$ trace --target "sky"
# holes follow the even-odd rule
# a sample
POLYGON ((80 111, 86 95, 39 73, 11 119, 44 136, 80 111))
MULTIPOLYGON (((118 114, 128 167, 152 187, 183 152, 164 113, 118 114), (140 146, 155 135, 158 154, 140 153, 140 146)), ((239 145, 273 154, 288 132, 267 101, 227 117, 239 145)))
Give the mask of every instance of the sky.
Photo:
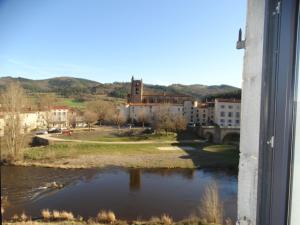
POLYGON ((239 27, 244 30, 246 14, 246 0, 25 0, 0 0, 0 77, 6 76, 21 77, 32 79, 43 79, 61 76, 68 76, 84 78, 106 83, 117 81, 129 81, 132 75, 138 78, 143 78, 144 83, 166 85, 175 83, 212 85, 225 84, 241 87, 243 57, 244 51, 235 49, 239 27))

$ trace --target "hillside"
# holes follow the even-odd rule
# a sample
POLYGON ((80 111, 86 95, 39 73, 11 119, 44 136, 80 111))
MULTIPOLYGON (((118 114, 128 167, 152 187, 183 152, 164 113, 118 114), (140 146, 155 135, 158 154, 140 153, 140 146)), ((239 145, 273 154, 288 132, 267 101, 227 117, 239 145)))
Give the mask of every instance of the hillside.
MULTIPOLYGON (((2 77, 0 80, 0 90, 4 88, 10 81, 18 81, 22 85, 24 89, 31 93, 38 93, 53 92, 66 97, 76 97, 79 95, 104 95, 112 97, 125 98, 130 91, 130 83, 128 82, 123 83, 119 82, 109 83, 101 83, 85 79, 69 77, 59 77, 41 80, 34 80, 23 78, 2 77)), ((229 96, 240 97, 240 89, 229 85, 215 85, 209 86, 197 84, 190 85, 174 84, 168 86, 144 84, 144 92, 150 94, 164 93, 171 94, 182 94, 189 95, 197 99, 209 98, 212 96, 229 96)))

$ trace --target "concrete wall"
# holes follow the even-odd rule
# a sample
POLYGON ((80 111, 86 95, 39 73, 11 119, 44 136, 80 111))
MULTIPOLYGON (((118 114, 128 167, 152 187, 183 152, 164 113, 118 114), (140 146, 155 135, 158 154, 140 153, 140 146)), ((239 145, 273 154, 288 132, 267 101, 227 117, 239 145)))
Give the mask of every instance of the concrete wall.
POLYGON ((261 95, 262 73, 264 25, 265 1, 261 0, 248 0, 246 34, 246 43, 244 59, 243 79, 242 88, 242 101, 241 122, 240 159, 239 171, 238 190, 238 220, 237 224, 244 225, 252 225, 256 224, 257 192, 257 181, 258 165, 259 147, 260 127, 261 95))

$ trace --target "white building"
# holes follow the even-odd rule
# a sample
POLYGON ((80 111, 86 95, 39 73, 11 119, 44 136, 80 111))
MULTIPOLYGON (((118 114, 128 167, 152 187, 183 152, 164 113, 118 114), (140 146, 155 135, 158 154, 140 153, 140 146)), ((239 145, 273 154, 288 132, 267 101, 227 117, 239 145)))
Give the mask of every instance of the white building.
POLYGON ((215 99, 215 102, 208 102, 200 103, 188 101, 184 103, 184 113, 189 123, 194 123, 200 126, 217 125, 221 127, 231 127, 236 128, 240 127, 240 120, 241 104, 240 100, 232 99, 215 99))
POLYGON ((154 116, 157 111, 162 107, 167 107, 170 112, 174 115, 182 115, 186 118, 188 123, 193 123, 199 126, 219 125, 221 127, 225 127, 240 128, 240 118, 241 104, 240 100, 232 99, 217 99, 213 102, 198 103, 197 101, 184 101, 183 104, 174 104, 152 103, 130 103, 125 106, 120 108, 125 118, 129 121, 134 122, 138 122, 141 117, 148 118, 146 119, 149 123, 153 122, 154 116))
MULTIPOLYGON (((68 115, 69 109, 66 107, 62 106, 58 106, 56 107, 51 107, 51 109, 44 111, 32 111, 24 112, 20 114, 20 118, 21 122, 22 132, 29 132, 33 130, 44 129, 50 128, 51 127, 62 128, 66 128, 69 126, 69 122, 68 115)), ((1 112, 0 117, 0 136, 4 136, 4 130, 8 116, 5 112, 1 112)))
POLYGON ((68 127, 69 126, 68 115, 69 110, 68 107, 62 106, 54 106, 50 108, 50 110, 46 113, 51 115, 46 115, 48 121, 47 122, 49 127, 64 128, 68 127))
POLYGON ((240 100, 220 99, 215 99, 214 114, 214 120, 215 124, 217 124, 221 127, 240 127, 240 120, 241 104, 240 100))

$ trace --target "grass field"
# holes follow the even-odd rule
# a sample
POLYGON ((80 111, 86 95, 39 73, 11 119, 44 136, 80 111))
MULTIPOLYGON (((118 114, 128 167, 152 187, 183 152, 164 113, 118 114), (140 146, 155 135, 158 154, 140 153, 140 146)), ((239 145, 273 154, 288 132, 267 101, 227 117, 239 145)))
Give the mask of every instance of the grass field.
POLYGON ((164 143, 142 144, 133 145, 127 144, 98 144, 76 143, 54 143, 44 147, 27 148, 25 152, 24 161, 24 165, 30 165, 65 168, 79 168, 102 167, 114 166, 140 168, 202 168, 206 167, 229 168, 237 168, 238 162, 238 151, 236 147, 227 145, 221 146, 212 146, 213 152, 209 146, 204 147, 200 144, 168 144, 164 143))
POLYGON ((73 108, 84 109, 86 106, 86 102, 84 102, 69 98, 62 98, 62 104, 73 108))
POLYGON ((179 134, 171 132, 165 133, 166 132, 160 133, 153 133, 148 129, 139 127, 130 129, 126 128, 118 129, 113 127, 107 126, 103 126, 91 130, 87 129, 83 129, 77 130, 75 129, 71 136, 63 136, 62 139, 75 140, 100 141, 109 142, 144 141, 149 141, 162 142, 166 141, 168 142, 172 141, 177 142, 175 141, 192 140, 199 140, 200 138, 193 132, 189 132, 187 131, 179 133, 179 134))
POLYGON ((176 133, 169 133, 167 136, 164 132, 164 134, 149 133, 145 133, 145 130, 141 128, 133 129, 121 129, 123 130, 105 128, 89 131, 88 129, 84 130, 77 131, 75 130, 73 134, 70 136, 65 136, 62 138, 67 139, 81 140, 98 141, 113 142, 136 141, 162 141, 160 142, 167 141, 175 141, 179 138, 178 137, 176 133))

